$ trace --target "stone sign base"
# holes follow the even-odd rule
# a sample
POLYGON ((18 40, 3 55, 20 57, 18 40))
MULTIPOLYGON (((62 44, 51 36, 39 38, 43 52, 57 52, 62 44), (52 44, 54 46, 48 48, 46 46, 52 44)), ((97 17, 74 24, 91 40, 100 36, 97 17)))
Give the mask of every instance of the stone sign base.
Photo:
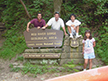
POLYGON ((64 49, 62 55, 61 56, 60 65, 73 61, 74 64, 83 63, 84 63, 84 61, 82 53, 82 45, 83 47, 82 42, 83 38, 81 37, 76 39, 74 38, 74 42, 73 40, 73 39, 71 39, 67 36, 68 37, 65 37, 63 49, 64 49), (73 48, 72 45, 69 45, 72 43, 68 42, 72 40, 73 41, 74 43, 73 44, 73 48), (77 45, 76 44, 75 42, 76 40, 79 46, 75 47, 77 45), (75 43, 75 46, 74 45, 75 43))
POLYGON ((63 48, 53 48, 51 49, 26 49, 24 53, 23 52, 23 57, 26 59, 23 61, 29 61, 30 63, 43 64, 55 64, 56 63, 57 64, 58 63, 59 65, 61 56, 63 50, 61 49, 63 48))
POLYGON ((64 42, 64 44, 62 48, 54 48, 40 49, 26 49, 24 53, 23 54, 23 55, 25 59, 25 61, 30 61, 28 62, 41 64, 45 63, 46 64, 56 64, 54 63, 61 64, 59 65, 65 64, 69 62, 73 61, 74 64, 82 63, 84 62, 82 52, 82 37, 78 38, 78 39, 74 39, 74 43, 71 42, 72 44, 71 46, 70 44, 71 39, 67 36, 66 35, 64 42), (80 46, 77 47, 72 46, 75 44, 75 40, 77 40, 78 45, 80 46))

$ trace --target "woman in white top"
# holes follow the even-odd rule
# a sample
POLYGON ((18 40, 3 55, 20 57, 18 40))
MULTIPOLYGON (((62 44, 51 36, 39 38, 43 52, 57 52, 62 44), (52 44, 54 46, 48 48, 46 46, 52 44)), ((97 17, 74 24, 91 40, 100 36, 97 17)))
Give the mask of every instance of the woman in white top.
POLYGON ((78 34, 79 32, 79 26, 81 23, 81 22, 77 20, 75 15, 73 14, 70 15, 70 20, 67 21, 66 24, 67 25, 70 36, 70 38, 73 38, 74 33, 75 34, 77 39, 79 37, 82 36, 78 34))

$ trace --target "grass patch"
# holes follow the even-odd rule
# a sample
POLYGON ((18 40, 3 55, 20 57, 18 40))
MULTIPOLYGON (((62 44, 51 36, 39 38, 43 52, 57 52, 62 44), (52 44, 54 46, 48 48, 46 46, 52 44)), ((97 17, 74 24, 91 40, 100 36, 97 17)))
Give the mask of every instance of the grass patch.
MULTIPOLYGON (((38 64, 34 65, 29 62, 28 62, 23 65, 25 66, 21 68, 17 67, 14 68, 12 64, 10 64, 11 71, 10 69, 10 71, 16 72, 21 71, 21 72, 23 75, 28 74, 34 77, 38 76, 36 75, 38 74, 43 75, 41 74, 50 73, 56 73, 69 72, 70 73, 74 72, 78 72, 80 71, 74 68, 74 67, 78 65, 73 65, 75 66, 72 65, 71 67, 71 64, 64 64, 63 66, 55 65, 45 65, 47 64, 36 65, 38 64)), ((57 74, 57 76, 58 76, 58 75, 57 74)))
MULTIPOLYGON (((16 37, 7 38, 2 47, 0 51, 2 51, 0 53, 0 57, 4 59, 10 59, 10 60, 18 54, 21 54, 27 47, 25 43, 25 41, 24 36, 19 36, 21 37, 14 36, 16 37)), ((19 57, 15 60, 23 60, 22 57, 19 57)))
POLYGON ((14 60, 17 61, 23 61, 24 59, 24 57, 23 56, 19 56, 14 60))

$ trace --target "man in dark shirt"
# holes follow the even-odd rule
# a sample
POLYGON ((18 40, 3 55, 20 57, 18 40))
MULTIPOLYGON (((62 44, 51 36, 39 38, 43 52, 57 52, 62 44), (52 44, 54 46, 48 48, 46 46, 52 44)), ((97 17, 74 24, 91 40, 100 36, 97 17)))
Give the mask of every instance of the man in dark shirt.
POLYGON ((39 29, 46 25, 46 23, 44 19, 42 19, 42 15, 43 14, 39 13, 37 14, 37 18, 32 20, 30 22, 29 21, 27 25, 27 29, 26 29, 28 33, 29 31, 29 26, 30 24, 34 24, 34 28, 35 27, 39 29))

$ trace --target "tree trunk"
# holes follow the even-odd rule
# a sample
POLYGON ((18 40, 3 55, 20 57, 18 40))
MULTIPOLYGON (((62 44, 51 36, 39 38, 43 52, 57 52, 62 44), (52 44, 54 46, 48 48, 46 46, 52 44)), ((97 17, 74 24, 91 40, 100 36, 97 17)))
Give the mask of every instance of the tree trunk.
POLYGON ((61 8, 62 0, 53 0, 54 2, 54 12, 60 12, 61 10, 61 8))
POLYGON ((19 0, 23 6, 27 15, 29 18, 30 20, 31 18, 31 17, 25 5, 22 0, 19 0))

